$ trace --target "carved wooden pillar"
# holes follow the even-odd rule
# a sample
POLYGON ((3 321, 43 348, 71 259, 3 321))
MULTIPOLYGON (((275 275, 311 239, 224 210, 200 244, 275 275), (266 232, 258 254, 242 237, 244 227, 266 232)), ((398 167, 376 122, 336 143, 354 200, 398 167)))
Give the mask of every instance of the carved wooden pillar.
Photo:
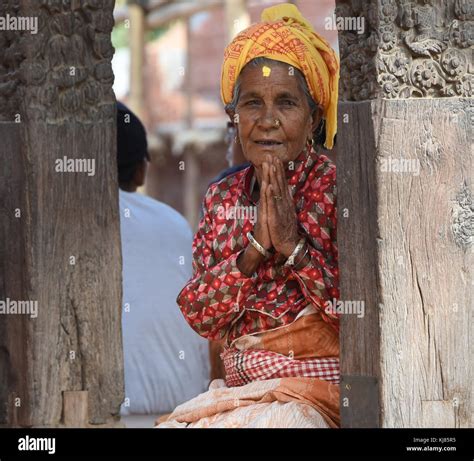
POLYGON ((473 427, 473 401, 472 333, 473 321, 472 284, 474 216, 472 192, 472 157, 474 12, 472 2, 460 0, 379 0, 375 1, 337 0, 336 14, 340 26, 347 28, 339 32, 341 68, 338 144, 338 197, 341 300, 365 302, 365 315, 361 318, 353 314, 343 315, 341 337, 342 382, 341 387, 342 422, 344 427, 473 427), (361 23, 365 26, 359 31, 346 29, 361 23))
POLYGON ((121 334, 121 264, 116 156, 115 105, 111 59, 114 51, 111 42, 113 0, 93 0, 64 2, 26 0, 0 3, 0 16, 22 17, 34 22, 37 17, 38 32, 12 30, 0 32, 0 152, 2 161, 0 184, 0 426, 55 426, 81 420, 81 425, 111 424, 118 413, 123 396, 123 368, 121 334), (80 407, 81 413, 72 415, 80 407))

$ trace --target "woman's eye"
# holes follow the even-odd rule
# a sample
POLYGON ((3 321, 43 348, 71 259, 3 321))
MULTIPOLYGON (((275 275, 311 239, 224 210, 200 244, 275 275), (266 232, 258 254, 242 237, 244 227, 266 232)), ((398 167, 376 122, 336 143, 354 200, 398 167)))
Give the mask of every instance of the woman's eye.
POLYGON ((257 100, 250 100, 245 103, 246 106, 251 106, 256 105, 260 102, 257 100))
POLYGON ((295 102, 289 99, 283 99, 285 100, 281 100, 281 104, 289 106, 294 106, 296 105, 295 102))

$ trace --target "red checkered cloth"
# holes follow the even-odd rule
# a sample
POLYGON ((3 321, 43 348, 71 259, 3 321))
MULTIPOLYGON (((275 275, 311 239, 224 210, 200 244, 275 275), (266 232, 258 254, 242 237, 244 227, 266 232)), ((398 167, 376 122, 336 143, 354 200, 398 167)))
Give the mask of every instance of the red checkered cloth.
POLYGON ((335 357, 316 358, 296 360, 274 352, 263 350, 251 350, 240 351, 234 348, 226 348, 221 355, 224 365, 226 377, 226 385, 230 387, 242 386, 254 381, 267 380, 276 378, 293 377, 308 377, 317 378, 338 384, 340 380, 339 358, 335 357))

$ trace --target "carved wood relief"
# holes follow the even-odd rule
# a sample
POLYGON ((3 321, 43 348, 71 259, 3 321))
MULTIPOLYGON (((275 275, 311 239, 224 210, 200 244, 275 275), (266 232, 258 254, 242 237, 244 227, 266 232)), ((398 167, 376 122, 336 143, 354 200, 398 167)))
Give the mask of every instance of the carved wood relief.
POLYGON ((347 70, 341 73, 340 88, 340 100, 351 100, 355 101, 373 99, 378 95, 387 98, 445 97, 472 97, 474 92, 474 2, 470 0, 337 0, 336 17, 364 17, 365 28, 361 34, 350 30, 339 31, 341 66, 347 70))
POLYGON ((113 118, 115 99, 112 89, 113 77, 111 61, 114 51, 110 39, 110 35, 113 25, 113 17, 109 12, 113 7, 114 0, 41 0, 21 3, 17 0, 7 0, 0 3, 0 16, 31 17, 38 17, 38 30, 36 34, 30 31, 8 30, 0 33, 0 120, 13 121, 17 115, 26 116, 31 120, 41 120, 51 123, 61 123, 71 121, 90 123, 113 118))

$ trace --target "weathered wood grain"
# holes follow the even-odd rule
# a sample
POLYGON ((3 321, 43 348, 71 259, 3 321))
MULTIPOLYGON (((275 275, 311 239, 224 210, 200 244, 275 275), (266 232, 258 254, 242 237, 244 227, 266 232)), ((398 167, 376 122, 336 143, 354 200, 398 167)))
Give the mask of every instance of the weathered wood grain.
MULTIPOLYGON (((14 374, 11 382, 2 389, 2 401, 7 390, 9 402, 6 423, 16 422, 20 425, 46 425, 59 423, 62 407, 61 391, 89 390, 91 423, 101 424, 118 412, 123 392, 120 310, 121 302, 121 264, 116 177, 113 149, 115 138, 113 123, 86 127, 72 124, 57 126, 35 123, 29 125, 25 138, 17 139, 6 161, 16 173, 2 183, 2 196, 8 199, 2 209, 1 251, 4 277, 0 299, 38 300, 38 318, 11 317, 2 320, 3 327, 8 329, 0 339, 2 355, 9 363, 1 367, 14 374), (96 159, 96 175, 92 176, 76 173, 59 173, 55 171, 55 160, 66 154, 70 157, 87 157, 96 159), (22 404, 19 409, 11 403, 12 396, 22 397, 22 404), (21 209, 21 218, 14 218, 14 208, 21 209), (19 186, 18 176, 29 179, 19 186), (21 174, 21 165, 28 165, 21 174), (71 264, 71 257, 75 257, 75 264, 71 264)), ((12 128, 7 126, 2 130, 7 132, 12 128)))
MULTIPOLYGON (((473 323, 472 284, 474 211, 472 195, 473 162, 472 147, 473 100, 459 99, 380 100, 341 104, 338 143, 338 196, 341 299, 365 300, 366 314, 362 319, 347 314, 342 321, 341 346, 342 373, 347 383, 355 374, 377 378, 381 408, 377 425, 385 427, 473 427, 473 348, 471 339, 473 323), (386 171, 387 162, 396 159, 410 160, 413 172, 386 171), (349 117, 350 129, 344 129, 343 116, 349 117)), ((348 416, 363 412, 365 402, 352 397, 348 416)))
POLYGON ((88 425, 110 424, 116 419, 123 396, 123 365, 121 331, 121 256, 119 226, 116 156, 115 99, 111 88, 113 81, 110 64, 113 51, 110 41, 113 1, 104 0, 100 9, 95 2, 66 2, 61 4, 28 1, 0 4, 0 12, 40 17, 40 31, 36 37, 27 32, 2 35, 0 79, 11 80, 17 105, 0 106, 0 130, 2 167, 0 171, 0 299, 36 301, 38 309, 37 317, 22 315, 0 315, 0 424, 8 426, 54 426, 62 424, 63 392, 88 391, 88 425), (94 160, 94 173, 56 171, 56 160, 65 158, 94 160))
POLYGON ((87 427, 89 415, 88 402, 88 391, 63 391, 63 422, 66 427, 72 427, 81 428, 87 427))
POLYGON ((380 378, 380 336, 379 329, 377 257, 375 239, 377 235, 377 197, 375 190, 376 178, 374 144, 375 144, 371 104, 365 103, 339 104, 339 122, 337 166, 338 200, 338 235, 341 300, 364 301, 365 314, 362 318, 352 315, 343 315, 341 320, 340 349, 342 381, 341 386, 341 415, 343 424, 349 424, 359 427, 376 427, 380 425, 380 414, 378 406, 379 396, 374 394, 372 400, 365 398, 350 390, 359 388, 353 381, 358 381, 360 376, 380 378), (377 415, 371 421, 367 420, 366 414, 377 415))
POLYGON ((342 300, 365 300, 366 313, 362 319, 346 314, 342 320, 341 343, 342 378, 341 403, 343 426, 424 427, 464 427, 473 425, 472 344, 472 250, 474 235, 472 128, 473 123, 472 50, 468 31, 473 18, 467 3, 454 0, 433 0, 428 3, 414 0, 395 2, 336 0, 336 17, 356 21, 360 27, 346 26, 338 31, 341 67, 339 91, 338 168, 339 243, 342 300), (372 398, 359 384, 365 379, 371 382, 376 378, 377 390, 372 398), (366 416, 378 414, 370 422, 366 416))

